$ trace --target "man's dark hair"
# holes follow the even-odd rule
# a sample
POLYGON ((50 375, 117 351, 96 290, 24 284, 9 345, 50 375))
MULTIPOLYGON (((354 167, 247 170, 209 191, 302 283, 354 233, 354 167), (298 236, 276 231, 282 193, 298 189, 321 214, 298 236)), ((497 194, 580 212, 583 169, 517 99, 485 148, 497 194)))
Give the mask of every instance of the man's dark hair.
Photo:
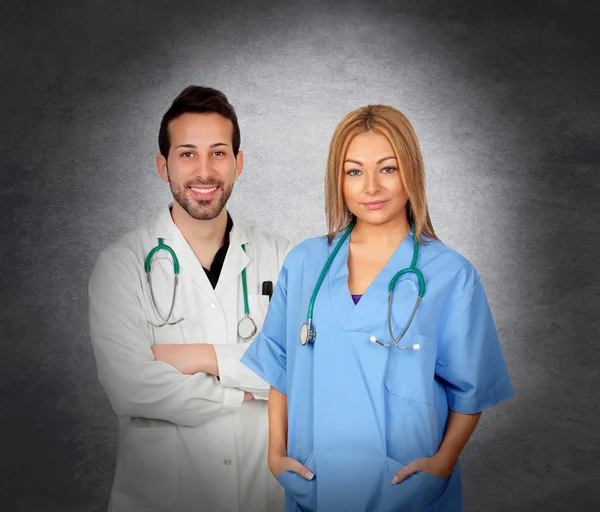
POLYGON ((192 85, 185 88, 174 100, 170 107, 164 115, 161 122, 158 139, 160 153, 167 159, 171 142, 168 128, 171 121, 186 113, 217 113, 233 122, 232 147, 235 156, 237 156, 241 141, 240 131, 236 113, 233 107, 229 102, 225 94, 218 90, 208 87, 192 85))

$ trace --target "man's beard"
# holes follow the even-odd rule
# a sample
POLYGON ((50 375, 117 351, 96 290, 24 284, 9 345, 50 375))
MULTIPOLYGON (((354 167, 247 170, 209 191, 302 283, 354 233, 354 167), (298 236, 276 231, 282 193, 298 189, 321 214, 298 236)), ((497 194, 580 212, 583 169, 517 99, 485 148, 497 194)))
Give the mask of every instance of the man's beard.
POLYGON ((226 187, 224 183, 212 180, 207 182, 195 180, 176 187, 169 178, 169 183, 171 191, 176 202, 193 218, 197 220, 210 220, 215 218, 221 213, 227 202, 232 192, 233 187, 233 183, 226 187), (203 200, 193 197, 189 187, 194 185, 201 186, 218 186, 215 197, 209 200, 203 200))

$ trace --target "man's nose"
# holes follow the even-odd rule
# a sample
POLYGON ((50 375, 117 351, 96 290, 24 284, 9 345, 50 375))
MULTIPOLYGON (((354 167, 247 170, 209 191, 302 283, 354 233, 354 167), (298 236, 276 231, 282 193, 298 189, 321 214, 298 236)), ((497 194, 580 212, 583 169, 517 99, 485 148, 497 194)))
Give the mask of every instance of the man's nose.
POLYGON ((196 160, 196 165, 194 170, 197 177, 204 178, 208 178, 214 175, 214 170, 212 167, 211 162, 209 158, 205 156, 201 156, 196 160))

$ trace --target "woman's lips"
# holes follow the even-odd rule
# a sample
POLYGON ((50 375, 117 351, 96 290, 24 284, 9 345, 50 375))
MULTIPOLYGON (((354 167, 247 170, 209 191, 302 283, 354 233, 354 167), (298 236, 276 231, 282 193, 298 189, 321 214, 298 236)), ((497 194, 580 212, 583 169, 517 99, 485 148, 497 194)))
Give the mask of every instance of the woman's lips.
POLYGON ((371 202, 363 203, 368 209, 372 210, 376 210, 381 209, 386 202, 387 201, 373 201, 371 202))

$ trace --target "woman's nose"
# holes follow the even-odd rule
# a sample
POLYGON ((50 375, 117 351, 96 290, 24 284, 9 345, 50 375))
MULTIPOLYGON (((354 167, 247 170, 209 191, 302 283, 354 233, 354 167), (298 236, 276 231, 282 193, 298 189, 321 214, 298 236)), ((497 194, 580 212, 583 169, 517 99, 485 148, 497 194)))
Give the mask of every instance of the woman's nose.
POLYGON ((365 180, 365 191, 370 194, 376 193, 380 188, 379 175, 376 173, 367 173, 365 180))

